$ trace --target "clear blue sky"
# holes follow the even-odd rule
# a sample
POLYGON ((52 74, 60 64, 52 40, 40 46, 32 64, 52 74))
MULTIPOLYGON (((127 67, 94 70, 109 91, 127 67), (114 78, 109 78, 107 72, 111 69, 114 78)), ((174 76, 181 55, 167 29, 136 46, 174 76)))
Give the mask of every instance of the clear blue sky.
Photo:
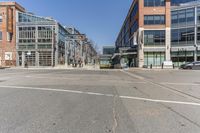
MULTIPOLYGON (((29 11, 41 16, 51 16, 62 24, 68 26, 73 26, 80 30, 82 32, 87 34, 89 38, 90 38, 99 45, 99 46, 104 45, 114 44, 121 27, 126 16, 132 1, 133 0, 16 0, 16 1, 29 11)), ((5 1, 7 0, 2 0, 5 1)))

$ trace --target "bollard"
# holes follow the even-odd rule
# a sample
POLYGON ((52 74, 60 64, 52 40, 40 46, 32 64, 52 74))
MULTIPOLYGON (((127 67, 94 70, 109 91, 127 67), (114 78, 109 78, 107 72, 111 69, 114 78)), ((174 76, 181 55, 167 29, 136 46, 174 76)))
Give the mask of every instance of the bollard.
POLYGON ((152 67, 152 63, 150 66, 150 69, 152 69, 153 65, 152 67))
POLYGON ((175 69, 175 65, 173 63, 173 69, 175 69))
POLYGON ((162 69, 164 69, 164 63, 162 63, 162 69))

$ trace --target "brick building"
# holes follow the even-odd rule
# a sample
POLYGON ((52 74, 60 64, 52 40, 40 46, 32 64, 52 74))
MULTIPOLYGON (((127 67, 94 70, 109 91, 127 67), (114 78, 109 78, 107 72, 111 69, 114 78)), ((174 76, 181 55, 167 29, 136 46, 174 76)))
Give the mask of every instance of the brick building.
MULTIPOLYGON (((118 59, 118 62, 122 63, 131 64, 136 67, 148 67, 152 65, 154 67, 161 67, 164 62, 172 60, 171 54, 172 50, 171 45, 172 40, 171 39, 171 16, 172 4, 177 6, 182 7, 182 3, 190 1, 197 1, 195 0, 189 0, 185 1, 181 0, 133 0, 133 2, 126 18, 118 36, 116 42, 116 50, 118 53, 113 55, 114 60, 118 59)), ((199 3, 199 1, 196 2, 199 3)))
POLYGON ((24 13, 25 9, 15 2, 0 2, 0 66, 15 66, 16 64, 16 11, 20 11, 24 13))

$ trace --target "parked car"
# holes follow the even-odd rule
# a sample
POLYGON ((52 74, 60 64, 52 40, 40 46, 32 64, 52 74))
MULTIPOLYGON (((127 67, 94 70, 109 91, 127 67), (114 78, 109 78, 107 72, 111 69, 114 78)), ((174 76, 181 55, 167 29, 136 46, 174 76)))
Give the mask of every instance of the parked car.
POLYGON ((184 64, 180 66, 180 69, 187 69, 196 70, 200 70, 200 61, 196 61, 198 62, 193 62, 184 64))

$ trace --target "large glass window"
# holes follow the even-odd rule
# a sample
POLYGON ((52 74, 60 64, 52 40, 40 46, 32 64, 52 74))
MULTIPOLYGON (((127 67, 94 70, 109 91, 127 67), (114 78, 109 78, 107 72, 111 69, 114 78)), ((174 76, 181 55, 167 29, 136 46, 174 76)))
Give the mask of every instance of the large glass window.
POLYGON ((2 21, 2 14, 0 14, 0 24, 2 21))
POLYGON ((144 65, 147 66, 153 65, 154 66, 161 66, 165 59, 165 53, 163 52, 145 52, 144 55, 144 65))
POLYGON ((181 5, 179 4, 184 3, 194 1, 198 1, 196 0, 171 0, 171 5, 174 5, 172 6, 177 5, 181 5))
POLYGON ((0 40, 2 40, 2 31, 0 31, 0 40))
POLYGON ((179 40, 179 36, 178 32, 179 34, 178 29, 172 29, 171 34, 171 39, 172 45, 178 45, 179 40))
POLYGON ((183 45, 187 44, 187 29, 185 28, 181 28, 183 29, 179 29, 179 44, 183 45))
POLYGON ((25 13, 23 13, 19 12, 18 17, 18 21, 21 22, 46 22, 53 21, 53 20, 45 18, 35 16, 31 14, 25 13))
POLYGON ((171 19, 172 26, 177 26, 178 22, 178 12, 177 11, 174 11, 170 14, 172 14, 172 18, 171 16, 172 20, 171 19))
POLYGON ((200 27, 198 27, 197 30, 197 41, 200 45, 200 27))
POLYGON ((144 0, 144 6, 147 7, 161 6, 165 6, 165 0, 144 0))
POLYGON ((147 25, 152 25, 165 24, 165 15, 145 15, 144 18, 144 24, 147 25))
POLYGON ((186 23, 186 15, 185 10, 180 10, 179 13, 179 24, 181 25, 185 25, 186 23))
POLYGON ((156 31, 151 30, 147 31, 149 30, 145 31, 144 32, 144 45, 147 46, 154 46, 165 45, 165 31, 163 30, 154 30, 156 31))
POLYGON ((200 7, 198 7, 197 10, 197 23, 200 24, 200 7))
POLYGON ((194 26, 193 28, 189 28, 173 29, 171 31, 171 39, 172 45, 194 45, 194 26))
POLYGON ((188 28, 187 31, 187 36, 186 34, 187 38, 187 43, 190 44, 194 44, 194 40, 195 36, 194 38, 195 33, 194 28, 188 28))
POLYGON ((192 24, 194 24, 195 17, 195 13, 194 9, 187 9, 186 11, 187 25, 192 24))
POLYGON ((130 19, 132 23, 134 21, 134 17, 135 17, 138 11, 138 3, 136 3, 133 8, 131 12, 130 19))
POLYGON ((186 26, 186 24, 189 25, 194 25, 195 19, 195 12, 194 8, 189 8, 191 9, 184 9, 177 11, 172 11, 171 14, 171 19, 172 27, 181 26, 179 27, 183 26, 186 26))

